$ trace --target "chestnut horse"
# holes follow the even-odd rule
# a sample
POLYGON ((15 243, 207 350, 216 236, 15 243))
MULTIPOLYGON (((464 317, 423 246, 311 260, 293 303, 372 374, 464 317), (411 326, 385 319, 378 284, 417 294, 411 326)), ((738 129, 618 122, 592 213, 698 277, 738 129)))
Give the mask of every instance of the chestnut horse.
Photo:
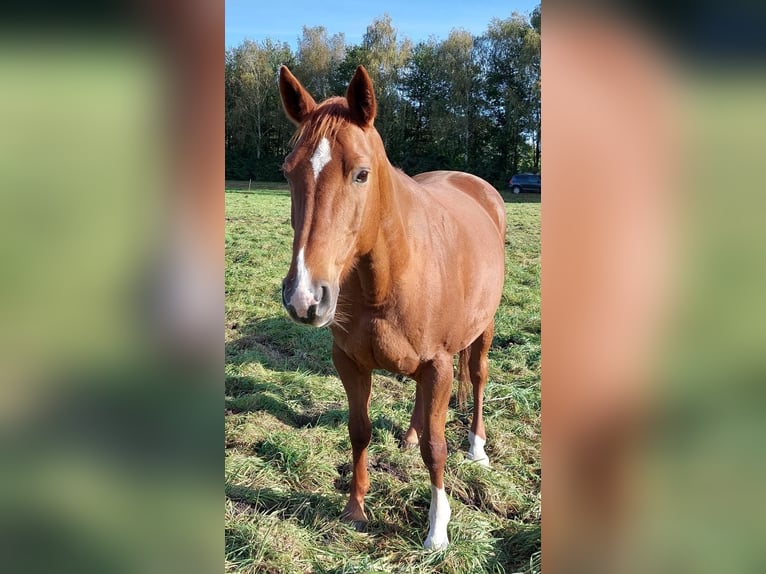
POLYGON ((417 381, 415 406, 404 442, 408 445, 418 445, 431 478, 431 500, 426 548, 442 549, 448 545, 447 524, 452 513, 444 490, 443 475, 447 450, 444 431, 453 377, 453 356, 459 352, 460 380, 473 383, 474 412, 469 438, 468 458, 489 466, 484 449, 486 437, 482 416, 483 393, 487 376, 487 356, 494 330, 494 315, 500 301, 504 277, 505 208, 502 198, 489 183, 466 173, 445 171, 429 172, 411 178, 391 166, 377 130, 373 126, 377 106, 372 83, 364 67, 358 67, 344 97, 331 97, 319 105, 285 66, 280 67, 279 86, 285 114, 298 126, 294 150, 287 156, 283 168, 291 190, 291 222, 294 232, 292 262, 282 287, 283 304, 294 321, 318 327, 329 326, 333 336, 333 360, 349 400, 349 432, 353 454, 353 475, 343 519, 365 523, 364 498, 368 489, 367 448, 371 438, 370 405, 372 370, 381 369, 406 375, 417 381))

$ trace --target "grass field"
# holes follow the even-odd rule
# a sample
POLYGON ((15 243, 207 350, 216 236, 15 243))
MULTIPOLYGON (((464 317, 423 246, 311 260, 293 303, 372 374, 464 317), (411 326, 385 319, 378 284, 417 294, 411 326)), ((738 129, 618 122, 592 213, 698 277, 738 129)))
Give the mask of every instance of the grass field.
POLYGON ((328 329, 315 329, 291 323, 280 305, 280 285, 290 261, 289 195, 281 185, 257 185, 247 194, 248 182, 226 182, 226 414, 225 418, 226 528, 226 572, 287 573, 415 572, 420 573, 527 572, 540 547, 540 195, 507 196, 508 223, 505 288, 496 323, 486 395, 487 450, 493 469, 464 463, 470 412, 457 411, 453 397, 447 423, 448 458, 444 484, 452 505, 449 549, 433 553, 421 549, 427 531, 430 494, 428 474, 417 449, 402 450, 399 445, 414 403, 414 382, 382 372, 375 373, 370 414, 374 428, 369 454, 371 488, 365 503, 370 521, 366 532, 358 532, 339 519, 349 489, 351 456, 345 394, 330 360, 331 336, 328 329))

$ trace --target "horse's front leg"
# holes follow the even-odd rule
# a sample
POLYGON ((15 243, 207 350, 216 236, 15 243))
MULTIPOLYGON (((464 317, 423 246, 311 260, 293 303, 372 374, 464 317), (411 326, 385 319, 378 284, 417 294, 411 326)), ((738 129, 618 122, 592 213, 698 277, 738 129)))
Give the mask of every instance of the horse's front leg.
POLYGON ((371 371, 360 367, 338 347, 333 345, 333 361, 347 394, 349 406, 349 418, 348 427, 353 456, 353 466, 351 486, 349 499, 341 516, 346 520, 353 522, 359 527, 368 521, 364 509, 364 498, 369 488, 369 481, 367 467, 367 450, 371 437, 371 423, 368 412, 371 393, 371 371))
POLYGON ((423 545, 428 549, 444 549, 448 544, 447 525, 451 517, 451 511, 444 487, 443 475, 447 453, 447 444, 444 436, 447 410, 452 386, 452 357, 446 353, 438 356, 422 368, 417 379, 423 401, 424 424, 420 442, 421 455, 430 473, 431 485, 431 503, 429 513, 429 533, 423 545))

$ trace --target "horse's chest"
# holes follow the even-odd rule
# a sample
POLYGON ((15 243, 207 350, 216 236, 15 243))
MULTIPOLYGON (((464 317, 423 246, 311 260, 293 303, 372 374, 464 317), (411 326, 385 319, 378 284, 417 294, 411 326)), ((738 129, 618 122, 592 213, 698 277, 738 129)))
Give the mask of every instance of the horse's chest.
POLYGON ((408 374, 414 373, 420 365, 421 359, 420 355, 411 343, 409 338, 390 321, 384 318, 374 317, 364 317, 364 320, 356 321, 348 331, 344 333, 336 331, 334 335, 336 344, 348 355, 358 363, 372 369, 383 369, 393 372, 408 374))

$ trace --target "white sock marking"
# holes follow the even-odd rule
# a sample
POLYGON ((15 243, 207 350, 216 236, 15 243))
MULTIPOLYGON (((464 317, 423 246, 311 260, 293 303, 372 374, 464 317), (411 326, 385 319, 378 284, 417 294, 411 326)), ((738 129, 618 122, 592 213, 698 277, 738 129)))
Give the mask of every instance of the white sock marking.
POLYGON ((490 466, 488 457, 484 451, 484 447, 486 443, 486 440, 474 434, 473 432, 469 431, 469 449, 467 457, 470 460, 474 461, 483 466, 488 467, 490 466))
POLYGON ((308 310, 310 306, 318 303, 311 289, 311 279, 310 274, 305 265, 304 256, 304 250, 302 247, 297 258, 297 269, 296 286, 289 302, 294 308, 299 317, 308 317, 308 310))
POLYGON ((429 533, 424 543, 425 549, 440 550, 446 548, 449 543, 447 531, 447 526, 451 516, 451 509, 444 489, 436 488, 432 483, 431 488, 432 495, 429 513, 429 533))
POLYGON ((331 151, 329 142, 326 138, 322 138, 312 156, 310 160, 313 170, 315 182, 317 180, 322 170, 331 159, 331 151))

